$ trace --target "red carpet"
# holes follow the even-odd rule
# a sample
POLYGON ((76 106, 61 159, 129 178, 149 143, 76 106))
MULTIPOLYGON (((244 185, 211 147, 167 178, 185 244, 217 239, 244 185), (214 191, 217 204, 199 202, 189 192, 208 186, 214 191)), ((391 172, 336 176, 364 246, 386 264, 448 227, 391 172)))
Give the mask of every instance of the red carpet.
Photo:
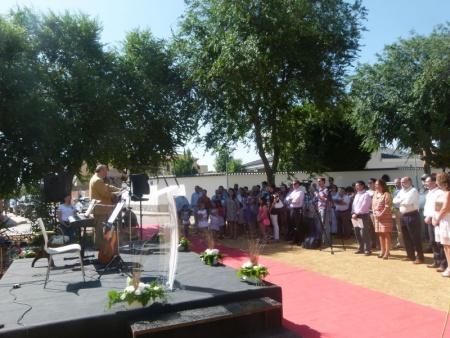
MULTIPOLYGON (((268 267, 270 275, 265 279, 269 282, 281 286, 283 291, 283 326, 301 336, 305 338, 329 338, 408 337, 441 337, 442 331, 447 313, 357 286, 303 269, 296 268, 276 261, 261 257, 259 262, 268 267)), ((217 244, 216 248, 228 256, 224 258, 224 265, 238 269, 242 263, 248 261, 248 255, 240 250, 233 249, 217 244)), ((199 243, 197 238, 189 238, 193 244, 192 251, 200 253, 206 248, 206 243, 199 243)), ((450 328, 448 328, 444 337, 450 337, 450 328)))

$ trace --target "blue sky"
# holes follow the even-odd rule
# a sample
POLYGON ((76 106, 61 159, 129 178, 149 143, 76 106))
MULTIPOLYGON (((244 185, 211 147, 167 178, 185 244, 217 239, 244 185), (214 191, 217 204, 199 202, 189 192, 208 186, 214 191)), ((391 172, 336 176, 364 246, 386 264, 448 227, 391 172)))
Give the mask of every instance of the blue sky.
MULTIPOLYGON (((46 11, 50 9, 56 12, 68 10, 72 12, 82 11, 99 20, 103 27, 102 42, 109 44, 116 44, 124 39, 125 33, 139 27, 150 29, 155 37, 169 38, 172 30, 176 31, 178 18, 184 13, 184 0, 42 0, 0 0, 0 14, 6 14, 9 9, 17 5, 33 7, 37 10, 46 11)), ((365 25, 368 31, 363 32, 362 46, 359 61, 373 63, 376 59, 375 54, 380 53, 385 45, 393 43, 401 37, 408 38, 412 30, 419 34, 428 35, 437 24, 444 24, 450 20, 450 0, 363 0, 363 4, 369 11, 365 25)), ((255 150, 247 150, 240 146, 234 153, 235 158, 242 159, 244 163, 259 159, 255 150)), ((194 156, 200 158, 199 163, 213 169, 214 157, 210 154, 204 154, 204 149, 195 149, 191 146, 194 156)))

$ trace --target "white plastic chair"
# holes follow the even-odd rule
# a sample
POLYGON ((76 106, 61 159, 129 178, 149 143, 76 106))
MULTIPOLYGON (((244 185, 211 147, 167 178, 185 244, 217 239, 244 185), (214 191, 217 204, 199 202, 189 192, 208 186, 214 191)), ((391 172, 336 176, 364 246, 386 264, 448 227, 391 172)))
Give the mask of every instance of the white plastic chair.
POLYGON ((69 253, 78 253, 79 258, 80 260, 80 264, 83 277, 83 281, 85 282, 85 273, 83 264, 83 260, 81 254, 81 246, 78 244, 71 244, 53 248, 47 246, 49 241, 48 237, 42 218, 39 218, 37 221, 40 226, 44 240, 44 249, 49 256, 48 265, 44 287, 45 288, 49 277, 50 269, 52 265, 52 257, 53 255, 69 253))

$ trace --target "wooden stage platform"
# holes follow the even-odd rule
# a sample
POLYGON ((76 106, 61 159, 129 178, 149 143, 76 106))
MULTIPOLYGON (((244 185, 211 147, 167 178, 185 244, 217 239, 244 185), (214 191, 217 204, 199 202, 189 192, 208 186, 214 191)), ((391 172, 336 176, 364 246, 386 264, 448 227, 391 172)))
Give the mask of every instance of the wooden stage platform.
MULTIPOLYGON (((62 259, 68 255, 55 256, 55 267, 51 270, 50 279, 44 290, 44 283, 47 264, 46 259, 41 259, 31 268, 32 259, 15 260, 0 281, 0 330, 0 337, 46 337, 147 337, 195 337, 204 336, 225 337, 242 335, 247 333, 275 329, 281 327, 282 313, 282 295, 281 288, 275 285, 267 284, 263 287, 247 284, 236 277, 236 271, 223 265, 212 267, 204 265, 195 252, 180 252, 173 291, 168 292, 169 299, 165 304, 157 302, 147 308, 127 311, 122 304, 110 310, 106 309, 108 291, 113 289, 121 291, 125 288, 127 276, 116 269, 108 270, 99 278, 102 266, 98 265, 94 258, 85 266, 87 282, 83 282, 81 272, 65 265, 76 262, 62 259)), ((156 243, 150 255, 139 256, 124 252, 121 256, 127 267, 138 261, 143 265, 142 281, 147 282, 165 276, 165 255, 156 243)), ((87 250, 87 255, 98 253, 87 250)))

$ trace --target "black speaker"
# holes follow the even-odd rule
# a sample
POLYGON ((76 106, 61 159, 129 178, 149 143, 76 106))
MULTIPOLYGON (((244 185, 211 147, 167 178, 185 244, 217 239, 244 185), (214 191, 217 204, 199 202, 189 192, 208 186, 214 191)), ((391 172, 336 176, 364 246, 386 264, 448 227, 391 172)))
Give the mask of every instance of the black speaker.
POLYGON ((148 175, 144 173, 145 174, 132 174, 131 176, 132 190, 133 195, 132 196, 132 200, 137 201, 141 200, 143 195, 145 194, 149 194, 150 190, 148 181, 149 179, 148 175))
POLYGON ((63 202, 66 196, 71 195, 72 181, 72 177, 67 174, 57 174, 54 173, 45 175, 44 180, 44 198, 46 203, 57 202, 63 202))

